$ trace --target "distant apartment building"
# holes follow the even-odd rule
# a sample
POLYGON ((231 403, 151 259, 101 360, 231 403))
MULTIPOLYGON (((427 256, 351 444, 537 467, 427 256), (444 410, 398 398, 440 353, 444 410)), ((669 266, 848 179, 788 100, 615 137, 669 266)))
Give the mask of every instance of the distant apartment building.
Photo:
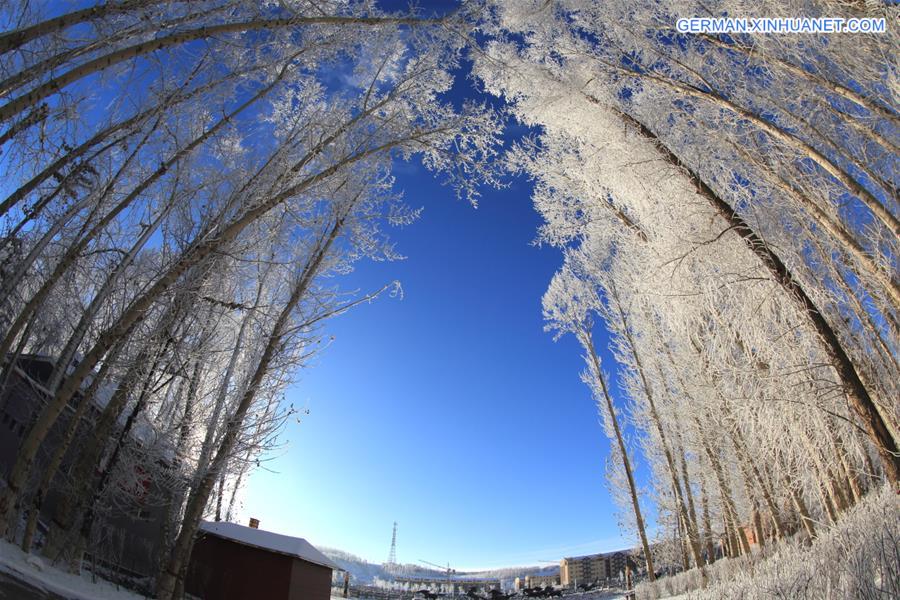
POLYGON ((551 586, 556 586, 560 584, 560 577, 559 572, 555 574, 543 575, 527 575, 523 577, 516 577, 514 583, 516 593, 526 588, 542 587, 551 586))
POLYGON ((516 591, 519 592, 526 588, 540 587, 555 586, 559 585, 559 573, 552 573, 549 575, 526 575, 523 577, 516 577, 515 583, 516 591))
POLYGON ((595 583, 618 578, 620 574, 624 574, 627 557, 625 552, 614 552, 576 557, 568 557, 561 560, 559 577, 561 585, 568 586, 595 583))

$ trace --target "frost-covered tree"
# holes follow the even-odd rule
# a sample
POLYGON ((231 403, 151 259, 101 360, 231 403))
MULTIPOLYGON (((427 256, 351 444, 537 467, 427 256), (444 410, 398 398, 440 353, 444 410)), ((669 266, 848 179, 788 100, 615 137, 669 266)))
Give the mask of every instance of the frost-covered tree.
POLYGON ((575 301, 591 289, 601 301, 590 309, 607 325, 647 462, 653 471, 654 499, 671 515, 695 566, 713 558, 712 538, 719 538, 729 556, 749 552, 748 530, 762 541, 801 529, 817 536, 816 523, 833 523, 881 476, 894 483, 900 475, 897 439, 897 248, 893 87, 896 69, 889 48, 897 35, 721 37, 678 35, 673 24, 681 16, 761 14, 882 16, 883 8, 824 3, 750 5, 736 0, 710 8, 701 3, 498 2, 492 2, 493 33, 475 67, 488 90, 507 99, 519 120, 540 130, 538 136, 519 145, 511 165, 535 179, 534 203, 544 218, 541 240, 567 249, 564 271, 581 279, 570 299, 554 298, 557 305, 575 301))
POLYGON ((43 498, 76 434, 73 426, 102 395, 95 437, 75 452, 71 492, 58 508, 46 550, 67 553, 75 563, 96 535, 99 513, 115 503, 137 460, 160 465, 152 475, 165 482, 169 513, 182 524, 160 535, 171 556, 160 557, 159 598, 176 596, 197 523, 213 503, 220 515, 227 491, 239 488, 247 468, 273 440, 289 409, 277 406, 283 389, 320 346, 320 322, 378 293, 354 299, 327 283, 360 260, 396 258, 385 227, 410 222, 417 217, 392 193, 392 160, 415 155, 464 197, 474 199, 479 183, 491 181, 500 125, 493 109, 469 103, 457 108, 443 98, 468 45, 467 35, 479 10, 472 2, 443 17, 425 18, 413 10, 388 14, 366 1, 286 2, 121 0, 63 12, 64 6, 2 4, 0 14, 8 32, 0 36, 0 119, 4 157, 5 197, 1 199, 0 353, 6 378, 20 352, 39 352, 56 358, 46 403, 31 425, 0 497, 0 528, 14 538, 21 513, 27 513, 24 547, 30 547, 43 498), (64 427, 63 444, 39 470, 36 460, 52 427, 64 427), (138 444, 136 430, 152 429, 154 442, 138 444))
MULTIPOLYGON (((610 482, 615 482, 621 473, 628 500, 622 503, 630 509, 636 531, 639 537, 648 575, 651 580, 655 579, 655 570, 639 498, 639 493, 620 415, 614 404, 608 383, 608 377, 603 371, 600 359, 593 340, 593 314, 601 306, 596 291, 589 284, 564 267, 553 279, 543 299, 544 313, 548 330, 554 331, 558 337, 568 333, 576 337, 584 350, 587 367, 581 378, 591 389, 598 405, 606 433, 612 444, 611 460, 614 464, 610 473, 610 482)), ((615 492, 618 486, 612 485, 611 489, 615 492)))

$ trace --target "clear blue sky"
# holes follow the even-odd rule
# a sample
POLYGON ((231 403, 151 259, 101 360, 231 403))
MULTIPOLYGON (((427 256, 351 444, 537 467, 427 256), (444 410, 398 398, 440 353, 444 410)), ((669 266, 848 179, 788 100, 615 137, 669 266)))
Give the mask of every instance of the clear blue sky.
MULTIPOLYGON (((570 338, 556 342, 542 329, 541 296, 562 259, 559 250, 532 245, 540 219, 530 203, 531 183, 513 178, 506 190, 485 190, 478 209, 459 201, 419 165, 403 163, 396 169, 397 183, 412 207, 424 206, 423 218, 412 226, 392 232, 399 252, 409 257, 402 262, 363 264, 344 280, 344 288, 370 290, 398 278, 405 292, 403 300, 385 297, 331 321, 326 327, 336 340, 287 394, 289 401, 310 411, 301 424, 291 423, 285 433, 286 448, 249 479, 243 514, 261 519, 261 528, 305 537, 317 545, 343 549, 376 563, 387 560, 393 521, 399 522, 397 559, 405 564, 426 560, 464 569, 536 564, 565 556, 612 550, 631 545, 620 533, 603 477, 608 448, 592 398, 578 377, 584 365, 578 345, 570 338)), ((452 92, 453 100, 479 95, 462 79, 452 92)))
POLYGON ((609 450, 589 391, 578 378, 584 363, 574 339, 555 341, 542 328, 540 297, 561 259, 558 250, 531 246, 539 220, 530 203, 530 185, 520 180, 503 191, 486 191, 478 209, 458 201, 423 169, 404 167, 397 175, 411 205, 426 207, 420 221, 393 234, 406 261, 363 265, 346 280, 349 287, 373 288, 394 278, 403 282, 404 299, 382 298, 333 320, 326 326, 336 339, 286 396, 291 403, 311 410, 300 424, 292 423, 284 435, 289 444, 267 467, 250 478, 244 512, 261 519, 263 528, 306 537, 315 544, 340 548, 377 563, 387 558, 393 521, 398 521, 398 561, 415 562, 422 559, 459 568, 517 565, 622 547, 602 473, 609 450))

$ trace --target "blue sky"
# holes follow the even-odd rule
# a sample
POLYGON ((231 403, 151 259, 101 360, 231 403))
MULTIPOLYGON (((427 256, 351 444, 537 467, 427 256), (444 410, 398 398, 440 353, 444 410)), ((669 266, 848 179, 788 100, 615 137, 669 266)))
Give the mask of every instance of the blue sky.
MULTIPOLYGON (((414 225, 391 232, 405 261, 361 264, 341 285, 368 291, 397 278, 405 291, 402 299, 383 297, 333 320, 325 327, 336 339, 287 394, 288 401, 311 412, 300 424, 291 423, 285 433, 286 447, 248 480, 243 514, 261 519, 262 528, 305 537, 315 544, 345 550, 377 563, 387 559, 393 522, 398 521, 397 559, 402 563, 435 562, 462 569, 523 565, 625 547, 603 477, 608 448, 590 392, 578 378, 584 364, 574 339, 555 341, 542 329, 541 296, 562 259, 559 250, 533 245, 540 219, 531 205, 531 183, 522 178, 510 179, 508 189, 485 189, 478 208, 462 202, 415 162, 396 165, 397 186, 412 207, 424 207, 422 218, 414 225)), ((462 77, 451 94, 453 101, 481 95, 462 77)))
POLYGON ((326 326, 336 339, 288 393, 288 400, 311 411, 300 424, 292 423, 285 432, 286 448, 250 479, 245 498, 245 513, 261 519, 263 528, 303 536, 320 545, 340 548, 379 563, 387 558, 393 521, 398 521, 398 561, 431 561, 459 568, 517 565, 622 547, 602 473, 608 449, 590 393, 578 378, 584 363, 574 339, 553 340, 542 328, 540 297, 562 257, 556 249, 531 245, 540 219, 530 204, 530 184, 519 179, 502 191, 486 190, 478 209, 459 201, 423 169, 404 164, 398 171, 398 184, 412 206, 425 206, 421 221, 393 233, 399 250, 409 258, 400 262, 363 264, 344 284, 369 289, 396 278, 403 283, 403 299, 383 297, 334 320, 326 326))

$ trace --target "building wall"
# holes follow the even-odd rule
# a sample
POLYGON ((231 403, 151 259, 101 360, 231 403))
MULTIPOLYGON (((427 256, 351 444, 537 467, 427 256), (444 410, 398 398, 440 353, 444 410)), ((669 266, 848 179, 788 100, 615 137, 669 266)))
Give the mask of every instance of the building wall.
MULTIPOLYGON (((21 444, 44 405, 44 399, 32 380, 25 376, 17 369, 10 374, 7 386, 0 390, 0 471, 4 477, 8 476, 15 462, 21 444)), ((51 429, 36 458, 38 465, 46 465, 49 460, 48 448, 55 448, 61 439, 73 412, 72 404, 81 398, 77 394, 72 402, 61 414, 55 425, 51 429)), ((50 368, 43 368, 49 364, 42 360, 31 360, 22 356, 20 365, 33 378, 49 377, 50 368)), ((64 458, 61 469, 65 470, 71 463, 72 457, 69 452, 64 458)), ((87 435, 89 427, 86 425, 79 427, 78 435, 87 435)), ((88 421, 96 417, 97 412, 88 415, 88 421)))
POLYGON ((745 526, 741 526, 745 534, 749 544, 752 546, 758 545, 758 542, 755 528, 751 525, 747 525, 745 526))
MULTIPOLYGON (((152 481, 148 481, 147 488, 134 494, 110 486, 110 491, 117 493, 113 506, 105 506, 95 522, 95 533, 104 543, 95 546, 96 560, 109 567, 140 577, 154 574, 157 549, 160 543, 163 524, 167 518, 164 491, 152 481)), ((19 369, 12 372, 5 388, 0 389, 0 476, 7 477, 16 460, 22 442, 46 401, 39 385, 48 379, 52 371, 52 363, 44 357, 22 356, 18 363, 19 369)), ((45 498, 40 517, 42 523, 50 523, 62 498, 69 494, 73 484, 70 472, 86 439, 90 436, 100 414, 99 408, 91 405, 82 421, 45 498)), ((83 398, 77 392, 49 432, 36 458, 34 474, 42 473, 51 456, 60 443, 74 413, 75 406, 83 398)), ((128 463, 140 464, 141 457, 133 457, 128 463)), ((126 455, 133 450, 126 445, 126 455)))
POLYGON ((525 587, 529 588, 536 587, 556 586, 560 584, 560 577, 557 573, 552 575, 527 575, 524 579, 525 587))
MULTIPOLYGON (((185 590, 203 600, 293 600, 302 596, 289 596, 292 579, 292 565, 294 558, 243 545, 211 535, 204 535, 196 541, 192 553, 185 590)), ((330 591, 330 572, 328 578, 328 588, 330 591)))
POLYGON ((331 593, 332 569, 323 566, 317 565, 298 559, 294 559, 291 572, 290 595, 290 600, 329 600, 331 593))
POLYGON ((607 578, 604 555, 592 555, 583 557, 565 558, 561 561, 561 583, 566 586, 578 583, 587 583, 607 578))
POLYGON ((612 553, 563 558, 560 564, 560 581, 562 585, 567 586, 595 583, 610 579, 618 578, 620 572, 624 572, 626 561, 626 556, 622 551, 612 553))

